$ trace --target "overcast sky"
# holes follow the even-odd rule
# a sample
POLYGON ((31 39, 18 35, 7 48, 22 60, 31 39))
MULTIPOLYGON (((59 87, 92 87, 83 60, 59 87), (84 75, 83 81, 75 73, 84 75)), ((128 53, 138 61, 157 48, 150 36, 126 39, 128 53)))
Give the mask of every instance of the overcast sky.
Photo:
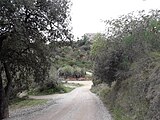
POLYGON ((80 37, 86 33, 91 33, 104 32, 104 24, 102 21, 107 19, 114 18, 115 18, 121 15, 126 14, 133 11, 142 10, 156 9, 160 9, 160 0, 71 0, 73 5, 72 6, 71 11, 72 21, 73 33, 75 37, 75 38, 80 37))

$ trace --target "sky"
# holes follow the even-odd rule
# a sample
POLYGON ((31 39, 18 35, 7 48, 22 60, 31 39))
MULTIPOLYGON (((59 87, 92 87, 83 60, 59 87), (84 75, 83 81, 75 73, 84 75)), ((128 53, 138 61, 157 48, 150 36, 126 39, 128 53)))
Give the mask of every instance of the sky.
POLYGON ((114 18, 118 18, 118 16, 129 13, 130 12, 140 10, 141 10, 160 9, 160 0, 71 0, 72 4, 71 10, 71 14, 72 20, 71 25, 73 29, 72 31, 75 37, 75 39, 78 37, 80 37, 86 33, 95 33, 102 32, 102 34, 105 30, 105 25, 103 21, 109 19, 114 18))

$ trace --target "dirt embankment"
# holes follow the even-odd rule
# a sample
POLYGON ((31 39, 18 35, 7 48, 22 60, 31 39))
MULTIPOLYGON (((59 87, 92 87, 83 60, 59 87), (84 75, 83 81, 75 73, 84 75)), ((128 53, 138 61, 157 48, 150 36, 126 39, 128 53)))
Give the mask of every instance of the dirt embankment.
POLYGON ((134 68, 132 75, 133 76, 131 76, 125 80, 124 80, 118 84, 116 84, 111 88, 109 89, 104 86, 106 85, 102 85, 98 86, 101 87, 96 91, 100 91, 99 93, 102 98, 107 105, 112 111, 113 115, 116 120, 160 120, 160 67, 159 62, 154 59, 146 59, 144 63, 144 60, 143 63, 139 62, 134 65, 135 70, 134 68))

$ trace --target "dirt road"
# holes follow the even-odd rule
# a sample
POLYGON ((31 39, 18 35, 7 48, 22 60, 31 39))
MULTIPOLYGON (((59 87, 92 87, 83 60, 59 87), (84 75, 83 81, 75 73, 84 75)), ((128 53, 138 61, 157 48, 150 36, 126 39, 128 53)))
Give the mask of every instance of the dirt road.
POLYGON ((77 88, 71 92, 66 94, 58 95, 43 96, 37 97, 35 98, 42 98, 46 99, 51 98, 56 102, 45 109, 47 110, 44 110, 37 112, 32 113, 24 117, 22 116, 18 119, 17 120, 58 120, 111 120, 111 116, 110 115, 100 100, 95 94, 91 93, 89 89, 91 88, 92 82, 90 81, 87 81, 83 82, 84 86, 77 88))

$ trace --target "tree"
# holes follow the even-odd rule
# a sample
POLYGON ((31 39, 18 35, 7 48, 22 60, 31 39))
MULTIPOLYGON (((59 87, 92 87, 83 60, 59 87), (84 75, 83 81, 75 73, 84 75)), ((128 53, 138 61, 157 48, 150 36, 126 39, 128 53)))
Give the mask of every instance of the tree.
POLYGON ((72 67, 68 65, 66 66, 65 66, 61 68, 59 68, 58 73, 60 77, 64 77, 66 80, 68 77, 72 77, 73 75, 73 71, 74 73, 73 67, 72 67))
POLYGON ((20 72, 23 76, 27 77, 27 73, 31 73, 35 77, 35 81, 39 81, 40 78, 42 81, 46 79, 48 73, 47 71, 49 68, 49 46, 45 43, 51 43, 55 41, 65 40, 71 40, 72 35, 70 33, 71 30, 69 26, 70 19, 69 12, 70 2, 67 0, 1 0, 0 3, 0 119, 9 117, 8 102, 11 88, 13 79, 15 79, 18 77, 17 72, 20 72))
POLYGON ((91 49, 90 53, 92 58, 92 59, 96 59, 96 57, 104 48, 104 46, 105 48, 107 44, 105 43, 107 42, 106 39, 105 35, 98 33, 94 36, 93 41, 94 41, 92 46, 91 49))
POLYGON ((68 65, 60 68, 59 69, 58 71, 59 77, 64 77, 66 79, 70 77, 75 78, 85 77, 85 74, 86 72, 84 68, 76 67, 75 66, 73 67, 68 65))
POLYGON ((160 15, 160 11, 154 10, 156 11, 152 11, 151 10, 149 14, 147 14, 143 11, 139 11, 136 15, 136 16, 132 13, 125 15, 122 16, 117 19, 114 19, 106 21, 107 30, 106 37, 104 41, 96 39, 100 42, 94 42, 91 53, 94 58, 94 73, 96 79, 105 82, 106 82, 110 87, 113 81, 117 81, 117 83, 119 83, 127 78, 132 74, 131 71, 131 65, 135 62, 144 57, 147 57, 149 54, 151 52, 160 50, 159 47, 160 43, 159 41, 160 33, 159 35, 160 25, 160 21, 159 17, 160 15))

